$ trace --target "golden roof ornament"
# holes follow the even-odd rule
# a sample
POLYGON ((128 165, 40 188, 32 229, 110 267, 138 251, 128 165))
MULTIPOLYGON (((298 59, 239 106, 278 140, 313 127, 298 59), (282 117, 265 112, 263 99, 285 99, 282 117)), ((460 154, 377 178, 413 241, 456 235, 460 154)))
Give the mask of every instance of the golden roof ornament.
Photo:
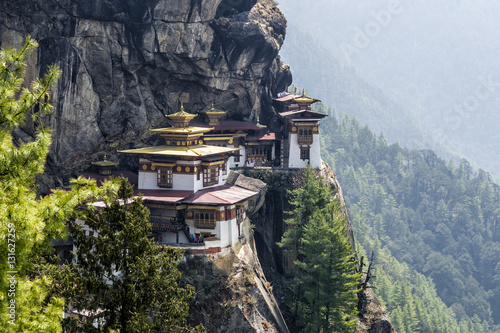
POLYGON ((109 167, 118 165, 120 163, 114 162, 107 160, 107 156, 105 152, 104 157, 104 159, 102 161, 92 162, 92 164, 101 167, 109 167))
POLYGON ((260 124, 260 117, 258 113, 256 116, 256 126, 257 126, 262 129, 267 128, 267 126, 266 125, 260 124))
POLYGON ((215 109, 214 103, 212 102, 211 110, 205 111, 200 112, 203 113, 205 117, 205 120, 208 121, 210 126, 214 126, 218 125, 220 121, 220 117, 227 113, 224 111, 222 111, 215 109))
POLYGON ((320 101, 314 98, 308 97, 307 98, 306 93, 304 89, 302 91, 302 95, 299 96, 301 97, 296 97, 292 100, 296 103, 300 105, 301 104, 311 104, 315 102, 316 102, 320 101))
POLYGON ((305 95, 305 91, 303 88, 303 91, 300 97, 294 98, 293 97, 293 101, 299 104, 308 104, 313 103, 318 100, 308 97, 305 95))
POLYGON ((215 109, 214 104, 212 101, 211 109, 209 111, 205 111, 205 113, 210 114, 215 114, 222 115, 227 113, 224 111, 219 110, 215 109))
POLYGON ((105 152, 104 157, 104 158, 102 161, 92 162, 92 164, 97 166, 99 174, 104 175, 110 175, 111 173, 111 169, 115 166, 119 164, 119 163, 107 160, 107 156, 105 152))
POLYGON ((190 122, 197 115, 184 111, 183 103, 181 100, 181 104, 180 111, 178 112, 173 114, 167 115, 165 116, 173 120, 175 124, 175 127, 188 127, 190 122))

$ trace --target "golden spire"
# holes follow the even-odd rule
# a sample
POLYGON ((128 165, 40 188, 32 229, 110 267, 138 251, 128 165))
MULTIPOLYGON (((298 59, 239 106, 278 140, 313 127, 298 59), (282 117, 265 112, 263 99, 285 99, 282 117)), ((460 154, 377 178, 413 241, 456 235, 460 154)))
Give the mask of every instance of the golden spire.
POLYGON ((219 120, 222 115, 226 114, 226 112, 215 109, 215 106, 213 101, 211 107, 212 108, 207 111, 202 111, 205 117, 205 121, 208 121, 210 126, 215 126, 219 124, 219 120))
POLYGON ((307 97, 305 93, 305 89, 304 88, 300 97, 293 98, 293 101, 299 104, 311 104, 319 100, 317 100, 313 98, 307 97))
POLYGON ((111 169, 119 163, 115 162, 109 161, 108 162, 106 153, 104 153, 104 157, 103 161, 92 162, 92 164, 97 166, 99 170, 99 174, 106 175, 110 175, 111 173, 111 169))
POLYGON ((197 115, 184 111, 183 102, 181 101, 180 111, 176 113, 172 114, 166 116, 171 119, 175 122, 175 127, 188 127, 190 122, 197 115))

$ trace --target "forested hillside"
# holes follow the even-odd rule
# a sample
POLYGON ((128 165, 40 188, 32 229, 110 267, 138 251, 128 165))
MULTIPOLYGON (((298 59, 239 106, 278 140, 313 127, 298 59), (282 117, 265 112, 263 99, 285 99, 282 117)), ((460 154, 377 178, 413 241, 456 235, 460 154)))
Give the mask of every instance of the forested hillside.
POLYGON ((377 294, 383 299, 398 332, 497 332, 500 321, 500 206, 500 187, 491 181, 491 176, 483 170, 474 170, 465 159, 457 165, 445 161, 429 150, 408 150, 397 144, 388 145, 383 135, 375 136, 368 127, 362 127, 355 118, 345 115, 336 115, 330 110, 331 116, 322 122, 322 156, 335 170, 343 188, 358 244, 368 253, 375 250, 377 277, 374 282, 377 294))

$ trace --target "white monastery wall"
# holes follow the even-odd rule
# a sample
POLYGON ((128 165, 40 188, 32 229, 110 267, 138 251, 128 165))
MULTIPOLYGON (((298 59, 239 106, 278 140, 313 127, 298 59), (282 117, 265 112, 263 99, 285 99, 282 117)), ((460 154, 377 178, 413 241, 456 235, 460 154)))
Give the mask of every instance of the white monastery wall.
POLYGON ((320 168, 321 164, 320 145, 319 134, 313 134, 313 142, 310 146, 310 159, 302 160, 300 157, 300 146, 298 143, 298 135, 291 132, 290 137, 289 168, 305 168, 309 164, 314 168, 320 168))

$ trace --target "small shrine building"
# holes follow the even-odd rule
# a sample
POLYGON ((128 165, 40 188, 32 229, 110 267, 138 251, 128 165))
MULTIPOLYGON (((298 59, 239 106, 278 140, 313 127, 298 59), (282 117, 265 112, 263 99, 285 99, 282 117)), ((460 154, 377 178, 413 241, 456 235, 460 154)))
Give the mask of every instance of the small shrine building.
POLYGON ((274 100, 274 104, 279 114, 284 120, 282 147, 282 165, 286 168, 304 168, 309 164, 314 168, 321 168, 321 161, 319 131, 319 121, 328 115, 311 110, 311 105, 320 101, 314 98, 306 97, 304 90, 301 95, 282 93, 279 97, 274 100))

